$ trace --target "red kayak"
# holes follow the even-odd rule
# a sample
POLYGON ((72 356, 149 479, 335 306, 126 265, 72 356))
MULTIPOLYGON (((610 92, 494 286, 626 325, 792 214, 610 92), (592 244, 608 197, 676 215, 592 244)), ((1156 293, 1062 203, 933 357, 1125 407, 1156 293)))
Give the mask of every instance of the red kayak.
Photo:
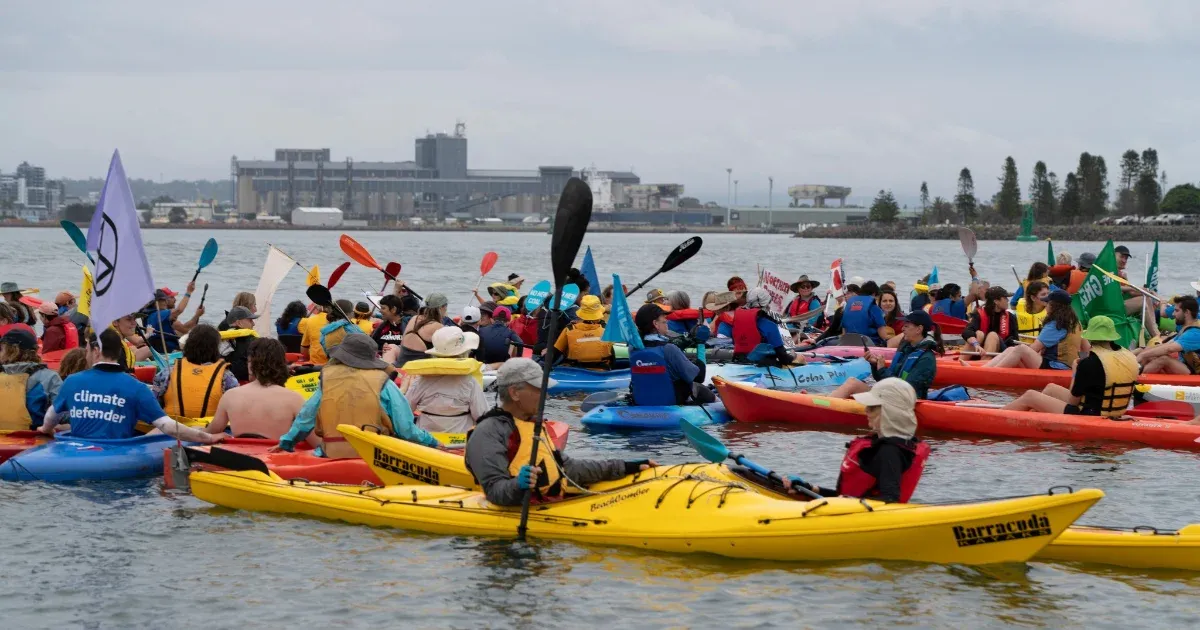
MULTIPOLYGON (((1154 448, 1200 450, 1200 425, 1192 425, 1180 420, 1164 419, 1112 420, 1100 417, 1013 411, 962 404, 920 401, 916 409, 920 431, 1036 441, 1110 441, 1140 444, 1154 448)), ((867 421, 863 406, 856 401, 758 388, 713 377, 713 382, 727 410, 735 420, 745 422, 782 422, 842 430, 866 429, 867 421)))
POLYGON ((37 431, 0 431, 0 463, 1 463, 23 451, 51 440, 51 438, 37 431))
MULTIPOLYGON (((1069 370, 1051 370, 1020 368, 993 368, 983 367, 983 362, 978 362, 972 365, 963 365, 955 360, 938 360, 934 384, 939 385, 959 384, 969 387, 1025 389, 1042 389, 1048 382, 1070 388, 1073 373, 1069 370)), ((1200 375, 1146 374, 1141 374, 1138 379, 1139 384, 1160 385, 1200 386, 1200 375)))
POLYGON ((932 320, 939 325, 944 336, 951 335, 961 335, 968 324, 968 321, 954 317, 941 313, 931 315, 932 320))

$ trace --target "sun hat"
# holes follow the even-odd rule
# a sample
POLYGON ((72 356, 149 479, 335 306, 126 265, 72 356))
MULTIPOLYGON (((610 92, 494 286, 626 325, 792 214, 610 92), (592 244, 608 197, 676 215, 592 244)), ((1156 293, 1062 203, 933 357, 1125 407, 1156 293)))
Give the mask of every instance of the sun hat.
POLYGON ((448 305, 448 301, 445 295, 438 293, 431 293, 425 300, 426 307, 433 308, 440 308, 448 305))
MULTIPOLYGON (((525 358, 511 358, 506 361, 497 369, 495 385, 498 389, 520 384, 526 384, 541 389, 544 376, 542 366, 531 359, 525 358)), ((549 379, 547 386, 552 387, 558 384, 554 379, 549 379)))
POLYGON ((1092 317, 1089 321, 1087 328, 1082 334, 1082 338, 1091 341, 1114 341, 1120 339, 1120 336, 1115 329, 1115 325, 1111 318, 1100 315, 1092 317))
POLYGON ((737 301, 737 296, 735 292, 727 291, 710 295, 710 301, 703 305, 704 310, 715 311, 723 309, 737 301))
POLYGON ((911 439, 917 430, 917 418, 914 410, 917 398, 914 388, 903 379, 892 377, 880 381, 868 392, 853 395, 856 401, 868 407, 878 408, 880 412, 877 416, 869 418, 869 428, 881 438, 895 438, 911 439))
POLYGON ((646 295, 645 303, 656 303, 660 300, 666 300, 667 298, 665 292, 661 289, 653 289, 646 295))
POLYGON ((481 318, 481 309, 473 306, 467 306, 463 308, 460 320, 461 323, 472 324, 478 323, 481 318))
POLYGON ((1190 282, 1190 286, 1198 293, 1200 293, 1200 282, 1192 281, 1194 282, 1190 282))
POLYGON ((24 291, 17 283, 13 282, 4 282, 0 284, 0 293, 6 294, 11 293, 18 293, 24 291))
POLYGON ((377 343, 368 335, 355 333, 346 335, 343 341, 330 352, 328 356, 350 367, 360 369, 385 369, 389 365, 376 357, 377 343))
POLYGON ((915 406, 916 396, 914 388, 902 379, 893 377, 883 379, 874 385, 870 391, 853 395, 854 400, 867 407, 880 406, 887 404, 896 404, 902 406, 906 406, 910 409, 915 406))
POLYGON ((432 341, 433 347, 424 352, 435 357, 457 357, 478 348, 480 338, 476 334, 464 331, 456 327, 444 327, 439 329, 433 334, 432 341))
POLYGON ((478 308, 481 312, 490 314, 494 315, 497 305, 494 301, 487 301, 480 304, 478 308))
POLYGON ((1096 255, 1089 252, 1085 252, 1076 259, 1076 263, 1081 270, 1089 269, 1096 261, 1096 255))
POLYGON ((815 288, 820 285, 819 281, 812 280, 806 275, 800 275, 798 280, 790 285, 791 291, 798 293, 799 287, 800 285, 805 283, 809 284, 811 288, 815 288))
POLYGON ((603 306, 598 297, 591 295, 585 295, 579 302, 580 305, 576 314, 581 320, 588 321, 596 321, 605 319, 605 312, 603 306))

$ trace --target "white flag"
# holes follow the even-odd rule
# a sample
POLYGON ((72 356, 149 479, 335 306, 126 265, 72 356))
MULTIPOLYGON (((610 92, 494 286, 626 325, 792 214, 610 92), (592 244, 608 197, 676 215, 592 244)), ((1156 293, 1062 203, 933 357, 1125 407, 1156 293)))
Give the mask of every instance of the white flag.
POLYGON ((93 295, 90 307, 91 326, 98 334, 114 320, 138 311, 154 298, 154 284, 143 246, 137 209, 118 152, 114 151, 103 190, 87 234, 87 249, 96 252, 93 295))
POLYGON ((255 329, 260 337, 275 336, 271 315, 271 302, 278 287, 295 264, 294 260, 273 246, 269 246, 266 262, 255 293, 255 298, 259 316, 255 323, 255 329))

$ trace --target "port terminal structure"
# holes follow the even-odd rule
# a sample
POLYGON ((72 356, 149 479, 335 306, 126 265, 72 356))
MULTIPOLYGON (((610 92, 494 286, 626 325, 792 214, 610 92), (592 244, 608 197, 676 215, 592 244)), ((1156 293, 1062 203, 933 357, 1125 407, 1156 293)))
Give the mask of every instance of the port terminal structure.
POLYGON ((812 205, 817 208, 826 207, 826 199, 837 199, 840 207, 844 206, 846 198, 851 195, 851 187, 804 184, 789 187, 788 194, 794 201, 797 206, 802 205, 800 201, 813 201, 812 205))

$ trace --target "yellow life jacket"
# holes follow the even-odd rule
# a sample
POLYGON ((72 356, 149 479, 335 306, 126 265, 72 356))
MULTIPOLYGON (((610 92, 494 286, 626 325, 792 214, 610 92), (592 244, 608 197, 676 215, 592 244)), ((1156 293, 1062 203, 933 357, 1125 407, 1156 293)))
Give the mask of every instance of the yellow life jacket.
POLYGON ((337 430, 338 424, 348 424, 360 427, 373 426, 381 435, 394 436, 391 423, 381 407, 380 394, 389 377, 383 370, 362 370, 339 364, 325 366, 321 373, 321 400, 317 414, 315 432, 322 438, 325 456, 331 458, 344 458, 357 457, 357 453, 345 440, 337 430))
POLYGON ((222 340, 231 340, 244 337, 259 337, 258 333, 253 329, 242 329, 230 328, 219 333, 222 340))
POLYGON ((580 321, 569 325, 564 332, 567 344, 566 355, 568 360, 580 364, 603 363, 612 360, 612 343, 600 340, 604 332, 604 325, 580 321))
POLYGON ((1105 388, 1100 408, 1102 416, 1114 418, 1124 414, 1133 395, 1140 367, 1135 355, 1126 349, 1112 350, 1094 347, 1090 350, 1097 355, 1103 365, 1105 376, 1105 388))
POLYGON ((362 331, 368 335, 372 334, 374 327, 373 321, 369 318, 355 318, 351 321, 362 331))
POLYGON ((109 325, 111 329, 118 333, 121 338, 121 342, 125 353, 125 363, 124 368, 127 370, 133 370, 137 362, 133 347, 131 345, 114 325, 109 325))
MULTIPOLYGON (((1180 352, 1180 360, 1187 366, 1192 374, 1200 374, 1200 353, 1194 351, 1190 352, 1180 352)), ((1200 328, 1200 323, 1194 323, 1183 328, 1179 333, 1180 334, 1190 328, 1200 328)))
POLYGON ((1026 309, 1026 300, 1023 298, 1017 302, 1016 310, 1016 314, 1018 333, 1018 338, 1022 343, 1031 344, 1038 333, 1042 330, 1047 313, 1049 309, 1044 307, 1040 313, 1029 313, 1026 309), (1028 335, 1031 337, 1023 337, 1020 335, 1028 335))
MULTIPOLYGON (((543 429, 537 455, 537 465, 542 471, 538 477, 533 496, 536 502, 578 492, 564 479, 560 466, 560 459, 557 450, 543 429)), ((514 418, 514 423, 519 439, 515 452, 510 458, 509 472, 513 477, 517 477, 522 466, 528 465, 534 442, 534 422, 514 418)))
POLYGON ((1064 363, 1068 366, 1072 366, 1078 358, 1082 343, 1081 328, 1077 326, 1074 330, 1065 337, 1057 346, 1057 361, 1064 363))
POLYGON ((416 376, 433 375, 446 375, 473 376, 479 384, 483 385, 482 363, 476 360, 468 358, 432 358, 407 361, 402 368, 406 375, 416 376))
POLYGON ((31 429, 32 421, 26 403, 27 383, 30 375, 28 373, 10 374, 0 372, 0 430, 7 431, 27 431, 31 429))
POLYGON ((223 393, 222 381, 228 365, 223 359, 207 365, 199 365, 192 363, 181 357, 176 361, 174 370, 164 396, 164 411, 171 416, 180 416, 190 418, 201 418, 214 415, 223 393))

